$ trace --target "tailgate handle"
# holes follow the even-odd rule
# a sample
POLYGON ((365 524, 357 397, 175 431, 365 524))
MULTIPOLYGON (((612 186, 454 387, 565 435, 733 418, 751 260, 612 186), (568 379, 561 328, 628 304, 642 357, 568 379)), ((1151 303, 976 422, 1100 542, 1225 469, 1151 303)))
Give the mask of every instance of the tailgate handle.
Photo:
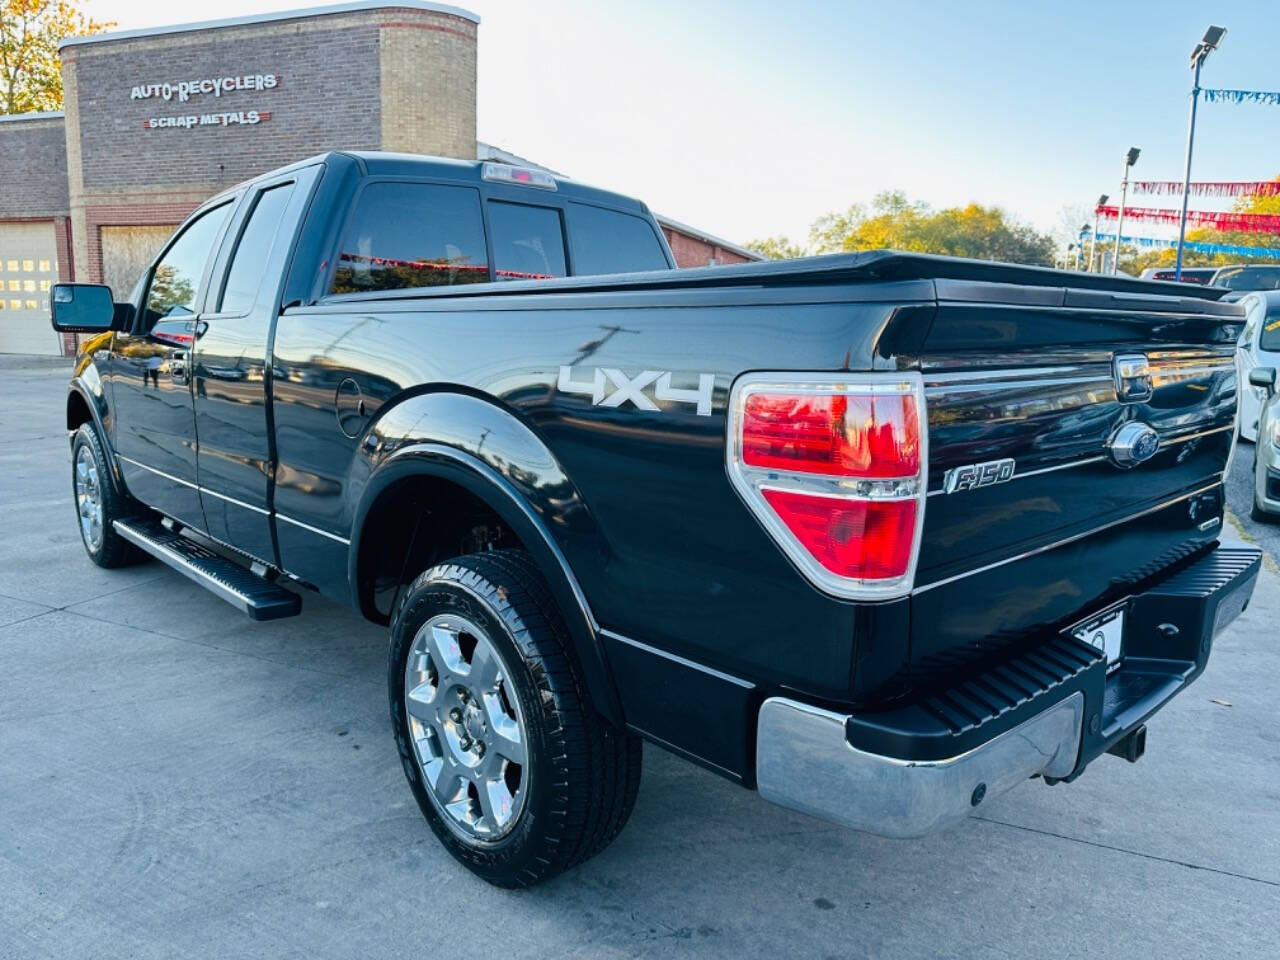
POLYGON ((1112 370, 1118 399, 1122 402, 1139 402, 1147 400, 1152 396, 1152 383, 1148 358, 1143 354, 1117 354, 1113 356, 1112 370))

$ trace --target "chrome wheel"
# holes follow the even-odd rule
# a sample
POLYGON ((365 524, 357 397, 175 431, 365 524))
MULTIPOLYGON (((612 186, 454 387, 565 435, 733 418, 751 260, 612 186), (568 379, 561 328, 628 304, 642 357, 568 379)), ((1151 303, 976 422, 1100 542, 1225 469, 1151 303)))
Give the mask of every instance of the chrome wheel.
POLYGON ((524 806, 528 790, 526 730, 510 674, 490 637, 474 622, 451 613, 431 617, 416 633, 405 667, 405 708, 417 763, 430 800, 446 825, 464 840, 499 840, 515 825, 524 806))
POLYGON ((95 553, 101 548, 103 537, 103 495, 96 463, 91 450, 88 446, 81 446, 77 451, 75 463, 75 489, 78 513, 83 538, 90 551, 95 553))

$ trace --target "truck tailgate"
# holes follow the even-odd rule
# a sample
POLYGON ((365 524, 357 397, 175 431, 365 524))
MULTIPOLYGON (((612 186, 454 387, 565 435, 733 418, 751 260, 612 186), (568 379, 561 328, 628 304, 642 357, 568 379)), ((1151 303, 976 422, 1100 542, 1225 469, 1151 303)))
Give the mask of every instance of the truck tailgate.
POLYGON ((911 671, 914 683, 1029 636, 1062 626, 1122 595, 1136 583, 1217 539, 1223 509, 1222 478, 1235 438, 1236 384, 1234 345, 1241 323, 1238 307, 1209 300, 940 280, 938 313, 923 346, 920 360, 927 398, 930 462, 924 533, 912 602, 911 671), (1125 465, 1115 437, 1128 424, 1147 424, 1159 438, 1158 449, 1146 460, 1125 465))

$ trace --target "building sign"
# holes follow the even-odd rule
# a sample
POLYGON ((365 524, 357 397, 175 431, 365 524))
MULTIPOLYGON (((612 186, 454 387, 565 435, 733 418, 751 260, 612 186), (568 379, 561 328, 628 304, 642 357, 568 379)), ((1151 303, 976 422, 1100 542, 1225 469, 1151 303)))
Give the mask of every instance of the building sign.
MULTIPOLYGON (((153 83, 133 85, 130 95, 131 100, 148 100, 157 99, 185 103, 196 97, 211 95, 215 98, 238 91, 258 92, 276 89, 282 80, 279 74, 269 73, 189 79, 176 82, 153 83)), ((144 129, 152 129, 212 127, 252 126, 271 120, 272 112, 259 109, 238 110, 163 116, 145 118, 142 122, 144 129)))
POLYGON ((260 91, 273 89, 278 86, 281 79, 279 74, 255 74, 251 75, 218 77, 213 78, 138 85, 132 86, 131 95, 132 100, 159 98, 169 101, 175 97, 181 102, 186 102, 194 95, 211 94, 218 98, 224 93, 243 90, 260 91))
POLYGON ((143 129, 178 128, 185 129, 200 126, 220 126, 253 125, 270 120, 272 115, 268 111, 249 110, 243 111, 194 115, 173 116, 143 119, 143 129))

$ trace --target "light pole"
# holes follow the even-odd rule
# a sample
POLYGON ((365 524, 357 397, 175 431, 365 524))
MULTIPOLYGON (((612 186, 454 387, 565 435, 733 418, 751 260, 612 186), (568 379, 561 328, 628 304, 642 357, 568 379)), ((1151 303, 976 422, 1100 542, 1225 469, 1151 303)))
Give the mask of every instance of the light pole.
POLYGON ((1225 35, 1227 29, 1217 26, 1210 26, 1202 39, 1193 51, 1191 57, 1191 65, 1194 71, 1193 89, 1191 96, 1184 176, 1182 208, 1180 219, 1175 272, 1175 281, 1180 281, 1183 258, 1195 125, 1198 98, 1201 91, 1200 78, 1202 64, 1212 50, 1217 49, 1225 35))
POLYGON ((1121 239, 1123 230, 1123 224, 1127 193, 1129 170, 1136 162, 1140 153, 1140 148, 1132 147, 1127 151, 1122 182, 1122 194, 1119 206, 1116 235, 1111 270, 1112 276, 1117 273, 1121 239))
MULTIPOLYGON (((1094 272, 1094 261, 1097 250, 1097 242, 1100 208, 1107 203, 1109 196, 1103 193, 1099 198, 1095 208, 1095 216, 1093 226, 1093 237, 1090 249, 1088 268, 1088 272, 1094 272)), ((1097 269, 1101 271, 1101 263, 1097 269)))
POLYGON ((1075 253, 1075 271, 1082 271, 1082 259, 1086 236, 1090 236, 1090 228, 1088 222, 1081 226, 1075 253))

